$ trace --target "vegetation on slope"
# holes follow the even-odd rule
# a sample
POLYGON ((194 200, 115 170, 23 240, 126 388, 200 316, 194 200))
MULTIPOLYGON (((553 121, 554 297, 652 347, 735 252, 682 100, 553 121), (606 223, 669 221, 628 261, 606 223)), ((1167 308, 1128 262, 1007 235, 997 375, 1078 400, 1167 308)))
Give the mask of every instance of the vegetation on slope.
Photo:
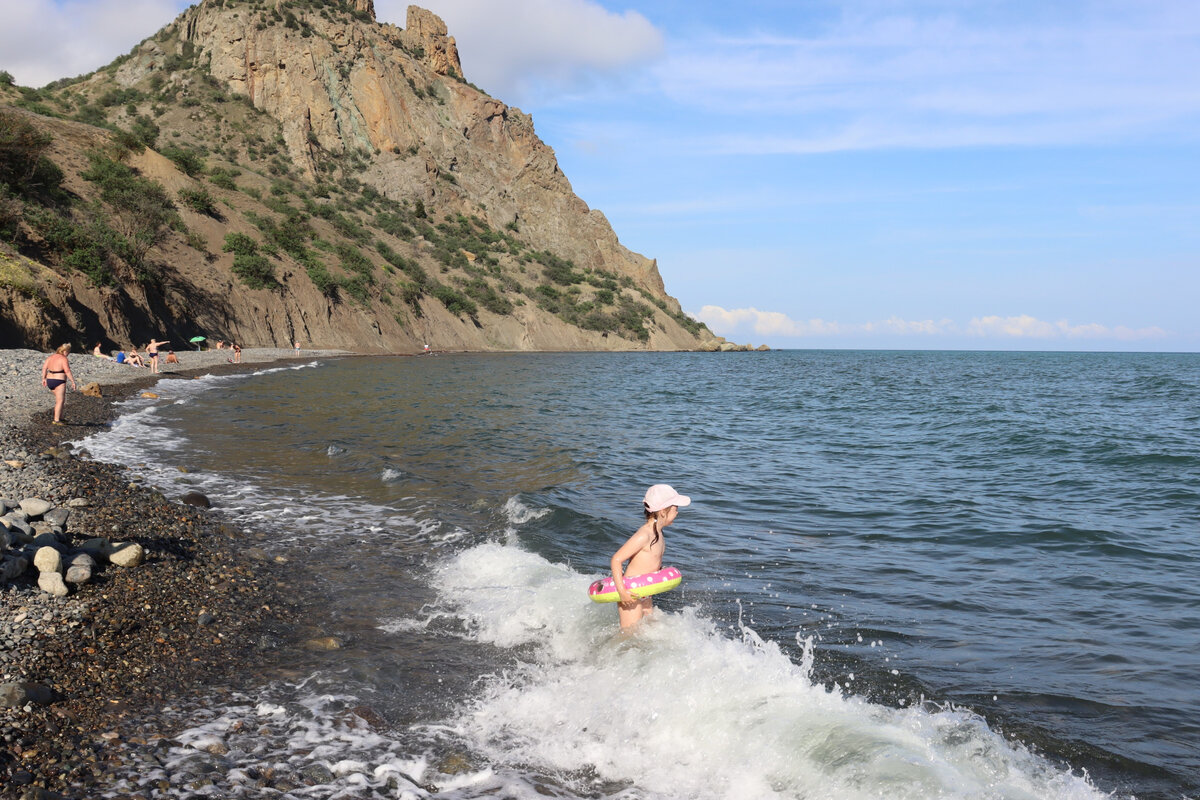
MULTIPOLYGON (((505 317, 529 302, 579 328, 646 342, 655 305, 693 334, 703 327, 617 274, 580 268, 553 253, 533 249, 514 221, 504 230, 493 229, 481 216, 428 208, 423 197, 387 197, 362 179, 376 154, 349 148, 338 154, 313 145, 315 180, 291 160, 278 122, 213 78, 191 44, 164 32, 159 43, 169 56, 132 85, 119 86, 114 79, 118 69, 137 49, 94 74, 55 82, 39 90, 15 87, 5 72, 0 79, 28 115, 0 108, 0 235, 24 253, 62 272, 79 271, 96 285, 151 284, 162 280, 164 266, 156 261, 156 248, 175 236, 210 262, 218 251, 232 254, 231 270, 249 291, 284 292, 281 276, 293 265, 333 303, 351 302, 380 313, 385 308, 402 325, 422 316, 431 298, 453 313, 479 323, 481 313, 505 317), (64 171, 49 156, 52 140, 37 123, 38 115, 70 120, 107 131, 106 144, 89 151, 83 191, 64 191, 64 171), (147 147, 167 157, 192 183, 174 194, 129 163, 147 147), (230 232, 219 242, 188 228, 185 212, 257 233, 230 232)), ((355 20, 353 11, 317 0, 294 0, 283 5, 222 0, 254 16, 259 26, 283 25, 306 36, 320 35, 311 18, 355 20)), ((437 89, 408 80, 415 95, 439 103, 437 89)), ((437 175, 453 189, 454 173, 446 169, 437 175)))

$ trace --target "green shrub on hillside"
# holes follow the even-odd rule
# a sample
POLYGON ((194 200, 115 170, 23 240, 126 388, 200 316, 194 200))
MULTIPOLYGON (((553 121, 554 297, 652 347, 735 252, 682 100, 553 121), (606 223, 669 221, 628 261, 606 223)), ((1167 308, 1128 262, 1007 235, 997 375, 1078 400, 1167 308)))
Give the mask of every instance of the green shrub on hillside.
POLYGON ((273 267, 266 257, 256 254, 236 254, 231 269, 250 289, 269 289, 278 286, 273 267))
POLYGON ((194 150, 182 148, 174 145, 170 145, 161 149, 160 153, 175 163, 178 168, 190 177, 195 177, 204 172, 206 167, 204 155, 194 150))
POLYGON ((352 246, 344 243, 337 246, 337 251, 343 267, 348 271, 358 274, 368 284, 374 284, 373 276, 374 266, 361 252, 352 246))
POLYGON ((218 219, 220 219, 221 215, 211 194, 203 187, 196 189, 180 189, 177 194, 184 205, 199 213, 218 219))
POLYGON ((222 251, 242 255, 252 255, 258 253, 258 244, 253 238, 243 233, 237 232, 231 232, 226 235, 222 251))
POLYGON ((238 187, 234 178, 241 174, 239 170, 215 169, 210 172, 209 181, 214 185, 220 188, 228 190, 236 190, 238 187))
POLYGON ((148 278, 146 257, 150 249, 165 239, 171 227, 178 219, 174 204, 160 184, 137 174, 133 169, 100 153, 93 152, 89 154, 90 167, 80 175, 99 186, 101 200, 111 208, 110 225, 119 235, 116 245, 118 254, 135 270, 141 279, 148 278))
POLYGON ((465 314, 472 318, 476 317, 478 309, 475 303, 467 296, 448 286, 438 284, 432 288, 430 293, 441 302, 449 311, 457 316, 465 314))
POLYGON ((15 115, 0 112, 0 183, 8 186, 15 195, 39 200, 43 202, 59 202, 64 200, 61 187, 64 176, 61 169, 45 156, 54 138, 40 131, 24 119, 15 115))
POLYGON ((464 292, 487 310, 498 315, 505 316, 513 313, 514 305, 510 300, 497 292, 495 288, 481 278, 474 278, 462 284, 464 292))

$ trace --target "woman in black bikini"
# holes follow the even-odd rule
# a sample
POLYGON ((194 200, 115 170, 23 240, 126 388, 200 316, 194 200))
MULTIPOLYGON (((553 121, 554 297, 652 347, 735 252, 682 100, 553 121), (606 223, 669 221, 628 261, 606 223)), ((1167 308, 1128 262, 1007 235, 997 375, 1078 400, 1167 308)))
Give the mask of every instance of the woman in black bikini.
POLYGON ((61 415, 65 400, 66 384, 69 381, 73 390, 77 388, 69 366, 68 355, 71 349, 70 344, 63 344, 57 348, 55 352, 47 358, 42 367, 42 383, 55 394, 55 403, 52 424, 62 425, 61 415))
POLYGON ((158 347, 169 342, 169 340, 159 341, 153 338, 146 347, 152 373, 159 373, 158 355, 158 347))

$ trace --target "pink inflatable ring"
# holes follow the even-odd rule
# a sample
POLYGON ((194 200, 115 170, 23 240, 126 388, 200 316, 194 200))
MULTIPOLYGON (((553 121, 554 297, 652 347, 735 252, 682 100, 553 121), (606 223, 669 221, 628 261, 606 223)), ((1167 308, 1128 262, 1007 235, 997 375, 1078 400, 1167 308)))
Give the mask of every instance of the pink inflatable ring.
MULTIPOLYGON (((658 571, 624 579, 626 588, 636 597, 642 598, 668 591, 677 587, 682 579, 681 573, 675 567, 667 567, 658 571)), ((613 578, 609 577, 593 582, 589 587, 588 593, 591 600, 598 603, 607 603, 616 602, 620 600, 613 578)))

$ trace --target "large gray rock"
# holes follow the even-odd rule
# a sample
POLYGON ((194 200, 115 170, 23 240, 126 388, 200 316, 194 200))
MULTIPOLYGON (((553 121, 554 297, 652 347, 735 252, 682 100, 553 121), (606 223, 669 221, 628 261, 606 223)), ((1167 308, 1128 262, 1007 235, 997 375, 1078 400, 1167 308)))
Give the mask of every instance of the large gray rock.
POLYGON ((40 572, 44 573, 51 572, 60 573, 62 569, 62 557, 60 552, 56 548, 48 546, 42 546, 36 551, 34 559, 34 564, 40 572))
POLYGON ((62 575, 57 572, 43 572, 39 574, 38 585, 41 590, 57 597, 65 597, 69 592, 62 575))
POLYGON ((43 514, 42 519, 51 525, 60 528, 64 528, 71 512, 69 508, 56 507, 43 514))
POLYGON ((20 508, 31 518, 36 518, 41 517, 47 512, 54 508, 53 504, 41 498, 26 498, 19 501, 20 508))

